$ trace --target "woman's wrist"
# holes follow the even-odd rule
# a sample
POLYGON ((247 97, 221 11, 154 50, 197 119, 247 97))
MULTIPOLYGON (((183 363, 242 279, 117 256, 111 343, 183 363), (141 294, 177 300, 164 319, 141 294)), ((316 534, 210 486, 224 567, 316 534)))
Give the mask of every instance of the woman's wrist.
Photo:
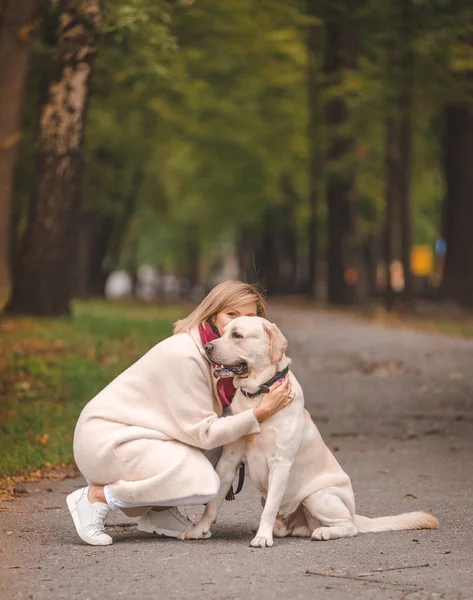
POLYGON ((257 406, 257 407, 253 409, 254 414, 256 419, 260 423, 265 420, 268 416, 266 412, 261 406, 257 406))

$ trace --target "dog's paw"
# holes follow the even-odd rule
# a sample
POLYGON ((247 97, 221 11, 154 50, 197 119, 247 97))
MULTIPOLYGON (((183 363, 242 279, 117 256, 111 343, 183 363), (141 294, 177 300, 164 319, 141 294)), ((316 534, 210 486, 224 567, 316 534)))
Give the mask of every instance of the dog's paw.
POLYGON ((257 534, 250 543, 250 547, 261 548, 272 547, 274 542, 272 537, 258 536, 257 534))
POLYGON ((315 529, 312 534, 311 536, 312 540, 323 541, 327 541, 331 539, 331 528, 329 527, 320 527, 316 529, 315 529))
POLYGON ((185 530, 179 534, 177 539, 182 540, 190 540, 209 539, 212 535, 210 530, 204 530, 198 527, 193 527, 195 528, 185 530))

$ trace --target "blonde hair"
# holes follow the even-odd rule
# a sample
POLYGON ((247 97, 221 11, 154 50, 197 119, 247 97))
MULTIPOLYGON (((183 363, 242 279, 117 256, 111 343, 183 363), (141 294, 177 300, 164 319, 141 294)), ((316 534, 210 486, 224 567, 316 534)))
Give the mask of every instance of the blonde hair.
POLYGON ((173 333, 175 334, 187 331, 207 321, 212 317, 219 313, 246 303, 256 302, 258 316, 265 317, 266 311, 266 303, 262 294, 256 286, 239 281, 232 280, 228 280, 219 284, 209 293, 189 316, 176 322, 173 333))

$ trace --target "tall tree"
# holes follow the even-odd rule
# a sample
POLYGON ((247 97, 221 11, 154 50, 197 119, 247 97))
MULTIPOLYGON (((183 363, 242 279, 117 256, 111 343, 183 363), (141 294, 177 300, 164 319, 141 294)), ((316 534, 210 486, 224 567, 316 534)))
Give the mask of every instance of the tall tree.
POLYGON ((41 114, 36 163, 35 184, 32 192, 28 224, 20 246, 18 261, 13 276, 13 293, 5 311, 12 313, 24 313, 53 316, 69 314, 72 276, 75 254, 77 223, 80 207, 80 189, 84 127, 90 76, 98 45, 98 28, 100 24, 100 8, 98 0, 84 0, 78 3, 73 0, 67 0, 62 5, 59 21, 57 41, 52 61, 52 71, 49 82, 48 97, 41 114))
POLYGON ((446 199, 444 233, 447 244, 447 251, 442 286, 444 295, 465 306, 473 307, 473 237, 471 229, 473 221, 473 171, 471 167, 471 158, 473 154, 473 108, 466 104, 458 103, 452 104, 445 109, 445 153, 444 162, 446 185, 446 199))
POLYGON ((321 80, 320 75, 321 51, 319 18, 320 20, 320 0, 307 0, 307 12, 310 20, 308 25, 307 40, 309 121, 308 126, 309 160, 309 208, 308 231, 308 268, 307 291, 309 298, 315 298, 317 278, 316 268, 317 262, 318 238, 317 233, 318 227, 319 199, 321 187, 322 171, 322 147, 320 137, 322 117, 321 112, 321 80))
POLYGON ((404 276, 404 297, 407 302, 412 301, 413 290, 412 285, 411 262, 412 231, 411 184, 413 90, 414 69, 412 42, 412 0, 402 0, 393 6, 389 14, 391 29, 387 45, 387 76, 390 92, 387 99, 386 146, 386 233, 387 307, 391 308, 394 301, 389 268, 393 257, 393 244, 396 231, 399 231, 400 253, 404 276), (399 228, 395 227, 397 221, 399 228))
POLYGON ((356 301, 356 282, 358 269, 355 212, 355 175, 351 159, 354 149, 354 141, 352 132, 349 126, 349 112, 346 100, 337 89, 341 82, 344 72, 356 67, 356 41, 355 26, 356 4, 355 0, 341 0, 336 3, 326 0, 325 5, 325 37, 324 68, 328 98, 326 106, 327 164, 326 194, 328 207, 328 301, 333 304, 350 304, 356 301))
POLYGON ((13 184, 20 130, 24 90, 31 48, 31 44, 36 27, 37 13, 41 0, 25 0, 21 2, 14 0, 5 0, 1 3, 0 16, 0 289, 7 289, 10 284, 10 245, 11 205, 13 184))

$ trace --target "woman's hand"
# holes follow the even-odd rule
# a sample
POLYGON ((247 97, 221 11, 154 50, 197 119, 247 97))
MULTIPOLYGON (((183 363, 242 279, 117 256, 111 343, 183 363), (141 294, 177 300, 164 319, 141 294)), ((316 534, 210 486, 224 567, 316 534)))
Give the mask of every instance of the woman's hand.
POLYGON ((262 401, 260 403, 254 410, 255 417, 260 423, 279 411, 287 407, 294 399, 295 395, 292 390, 287 374, 283 381, 278 381, 272 385, 269 392, 263 395, 262 401))

